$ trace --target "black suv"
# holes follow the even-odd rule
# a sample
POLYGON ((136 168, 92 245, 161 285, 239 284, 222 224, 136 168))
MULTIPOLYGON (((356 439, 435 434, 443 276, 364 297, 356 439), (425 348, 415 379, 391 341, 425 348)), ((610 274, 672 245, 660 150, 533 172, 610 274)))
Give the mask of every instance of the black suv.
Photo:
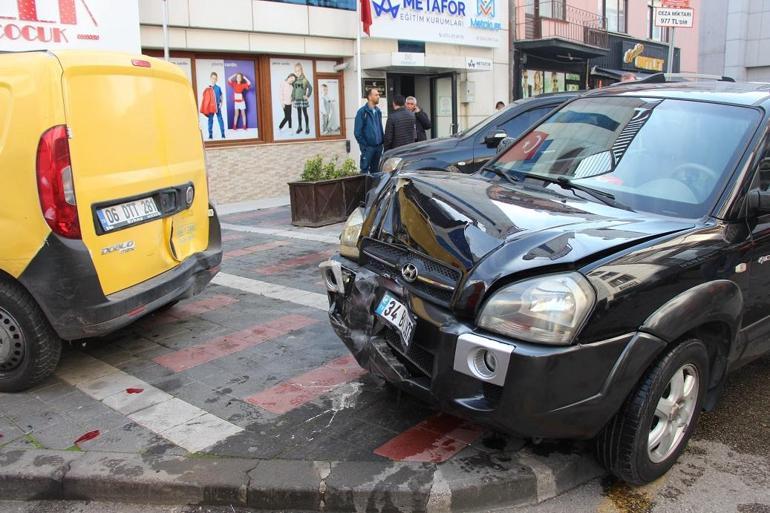
POLYGON ((399 172, 379 186, 365 210, 354 213, 342 233, 341 255, 321 265, 329 293, 331 324, 363 367, 448 412, 524 437, 596 439, 597 457, 615 475, 631 483, 649 482, 667 471, 685 447, 702 409, 715 407, 728 373, 770 349, 770 86, 713 82, 624 86, 604 89, 574 100, 559 109, 474 175, 421 172, 399 172))
POLYGON ((429 169, 468 173, 476 172, 496 154, 496 148, 503 139, 510 137, 517 137, 531 126, 563 103, 577 96, 577 91, 542 95, 531 99, 519 100, 485 119, 473 127, 454 136, 435 139, 400 147, 386 152, 381 160, 380 170, 387 172, 398 170, 414 170, 429 169))

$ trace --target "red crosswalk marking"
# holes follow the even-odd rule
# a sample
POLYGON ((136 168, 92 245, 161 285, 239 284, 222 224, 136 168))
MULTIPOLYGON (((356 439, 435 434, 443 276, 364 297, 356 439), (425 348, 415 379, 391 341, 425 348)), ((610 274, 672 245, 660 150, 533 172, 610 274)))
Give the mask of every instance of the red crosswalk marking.
POLYGON ((471 423, 447 414, 438 414, 431 417, 402 433, 375 449, 376 454, 395 461, 403 461, 441 463, 448 460, 472 443, 484 432, 481 428, 471 423))
POLYGON ((354 380, 365 374, 365 370, 358 366, 354 358, 348 355, 331 361, 322 366, 292 378, 268 389, 244 399, 248 403, 255 405, 276 414, 284 414, 305 404, 331 391, 338 386, 354 380))
POLYGON ((299 315, 287 315, 266 323, 256 325, 232 334, 214 339, 210 341, 157 357, 153 361, 175 372, 180 372, 243 350, 319 322, 311 318, 299 315))

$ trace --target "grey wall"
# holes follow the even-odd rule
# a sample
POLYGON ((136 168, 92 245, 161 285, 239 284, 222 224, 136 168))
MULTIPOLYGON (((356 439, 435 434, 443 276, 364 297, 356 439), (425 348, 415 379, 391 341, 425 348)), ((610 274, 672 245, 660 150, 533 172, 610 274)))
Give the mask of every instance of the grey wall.
POLYGON ((701 3, 701 22, 699 38, 699 71, 703 73, 729 75, 739 80, 760 81, 770 81, 770 0, 709 0, 701 3))

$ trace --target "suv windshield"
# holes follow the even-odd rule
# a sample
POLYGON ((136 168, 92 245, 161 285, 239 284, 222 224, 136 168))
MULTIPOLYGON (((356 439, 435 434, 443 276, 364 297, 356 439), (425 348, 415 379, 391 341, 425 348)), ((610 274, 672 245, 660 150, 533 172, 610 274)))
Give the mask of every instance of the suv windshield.
POLYGON ((711 210, 759 117, 759 112, 750 108, 682 100, 629 97, 599 97, 576 100, 559 110, 503 154, 492 165, 514 177, 541 176, 551 184, 558 178, 608 193, 632 209, 688 218, 702 217, 711 210))
POLYGON ((494 123, 500 118, 509 113, 511 109, 520 104, 520 101, 517 101, 485 118, 473 126, 457 134, 458 137, 467 137, 472 136, 478 133, 488 126, 493 126, 492 123, 494 123))

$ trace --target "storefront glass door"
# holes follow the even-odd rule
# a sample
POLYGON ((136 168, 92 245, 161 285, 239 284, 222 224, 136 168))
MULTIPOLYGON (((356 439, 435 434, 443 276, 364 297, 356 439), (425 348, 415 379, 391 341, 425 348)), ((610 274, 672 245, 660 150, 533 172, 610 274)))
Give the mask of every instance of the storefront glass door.
POLYGON ((457 130, 457 114, 456 107, 457 101, 456 78, 455 74, 434 76, 431 80, 432 111, 433 123, 433 129, 432 133, 433 137, 445 137, 454 134, 457 130))

